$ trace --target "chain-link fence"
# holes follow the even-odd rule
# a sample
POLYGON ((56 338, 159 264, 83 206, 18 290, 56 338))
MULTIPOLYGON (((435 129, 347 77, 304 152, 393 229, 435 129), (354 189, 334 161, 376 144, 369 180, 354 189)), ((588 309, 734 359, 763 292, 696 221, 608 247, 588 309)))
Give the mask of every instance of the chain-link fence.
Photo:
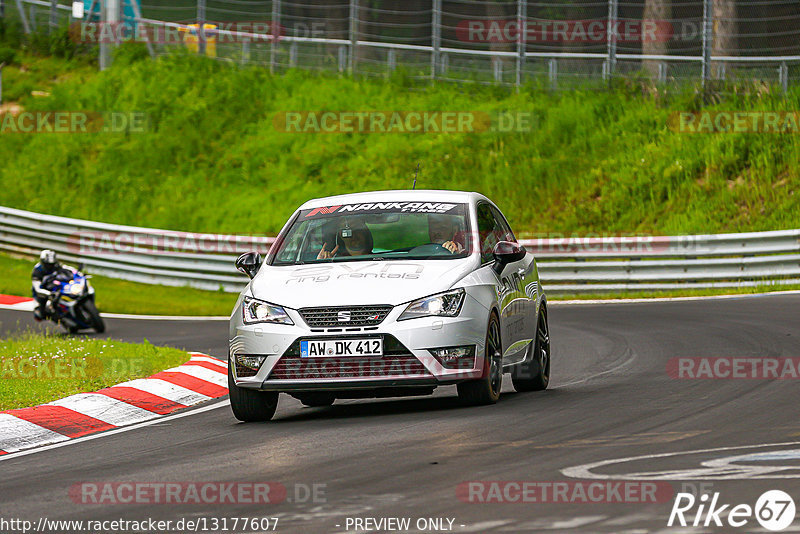
POLYGON ((796 0, 646 0, 632 3, 624 0, 553 0, 542 2, 526 0, 270 0, 145 0, 140 6, 128 0, 86 0, 86 16, 79 21, 71 18, 71 6, 43 0, 0 0, 0 6, 5 2, 5 16, 17 18, 27 31, 70 20, 73 39, 110 45, 128 40, 145 41, 154 56, 181 47, 231 61, 259 64, 276 71, 292 68, 327 70, 382 77, 400 68, 413 78, 515 84, 535 80, 553 87, 567 87, 587 81, 604 81, 618 76, 647 78, 658 83, 694 82, 711 80, 750 81, 781 85, 785 88, 800 77, 800 3, 796 0), (109 18, 108 11, 121 13, 109 18))

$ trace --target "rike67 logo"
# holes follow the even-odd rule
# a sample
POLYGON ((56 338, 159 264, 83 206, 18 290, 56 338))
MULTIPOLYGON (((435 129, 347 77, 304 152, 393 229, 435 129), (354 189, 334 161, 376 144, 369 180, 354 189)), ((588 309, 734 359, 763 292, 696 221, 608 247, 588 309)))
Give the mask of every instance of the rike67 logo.
POLYGON ((791 496, 780 490, 770 490, 760 496, 753 507, 748 504, 731 505, 720 503, 720 492, 715 492, 712 497, 705 493, 698 498, 689 493, 678 493, 675 500, 668 522, 669 527, 677 526, 686 527, 725 527, 740 528, 750 526, 753 520, 757 521, 763 528, 769 531, 781 531, 786 529, 793 523, 796 513, 795 503, 791 496))

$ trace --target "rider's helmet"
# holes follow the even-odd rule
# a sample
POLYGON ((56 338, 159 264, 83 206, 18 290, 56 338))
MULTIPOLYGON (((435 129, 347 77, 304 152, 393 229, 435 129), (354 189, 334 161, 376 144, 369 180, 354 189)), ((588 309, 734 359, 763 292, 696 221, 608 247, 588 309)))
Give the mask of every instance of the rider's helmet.
POLYGON ((45 249, 40 254, 40 261, 42 265, 47 267, 51 267, 57 264, 57 258, 56 254, 53 250, 45 249))

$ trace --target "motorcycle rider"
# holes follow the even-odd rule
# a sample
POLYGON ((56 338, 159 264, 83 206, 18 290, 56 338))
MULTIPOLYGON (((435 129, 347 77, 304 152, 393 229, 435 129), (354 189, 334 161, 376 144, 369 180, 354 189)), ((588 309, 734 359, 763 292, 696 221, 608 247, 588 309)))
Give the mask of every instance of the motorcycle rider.
POLYGON ((48 318, 54 311, 51 300, 53 293, 49 288, 54 275, 62 269, 62 265, 59 263, 55 252, 46 248, 40 254, 40 260, 34 267, 32 274, 32 286, 33 296, 38 306, 34 310, 34 316, 37 321, 41 321, 48 318))

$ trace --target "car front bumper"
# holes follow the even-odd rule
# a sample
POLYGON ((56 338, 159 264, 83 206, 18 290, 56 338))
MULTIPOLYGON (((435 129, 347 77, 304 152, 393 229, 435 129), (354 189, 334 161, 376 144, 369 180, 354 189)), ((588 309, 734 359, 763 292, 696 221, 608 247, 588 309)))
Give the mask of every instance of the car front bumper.
POLYGON ((295 324, 283 325, 264 323, 245 325, 241 319, 241 303, 232 317, 230 347, 231 361, 236 385, 240 387, 273 391, 333 391, 415 387, 428 388, 478 378, 482 375, 486 325, 490 311, 467 293, 460 314, 456 317, 427 317, 396 321, 407 305, 395 306, 380 324, 370 327, 311 329, 298 311, 287 308, 287 313, 295 324), (384 341, 384 355, 380 357, 347 356, 343 357, 301 357, 299 351, 300 340, 323 339, 364 338, 381 337, 384 341), (429 349, 457 346, 474 346, 473 358, 468 361, 461 361, 453 368, 446 367, 432 355, 429 349), (266 357, 254 376, 241 376, 236 372, 235 355, 258 355, 266 357))

